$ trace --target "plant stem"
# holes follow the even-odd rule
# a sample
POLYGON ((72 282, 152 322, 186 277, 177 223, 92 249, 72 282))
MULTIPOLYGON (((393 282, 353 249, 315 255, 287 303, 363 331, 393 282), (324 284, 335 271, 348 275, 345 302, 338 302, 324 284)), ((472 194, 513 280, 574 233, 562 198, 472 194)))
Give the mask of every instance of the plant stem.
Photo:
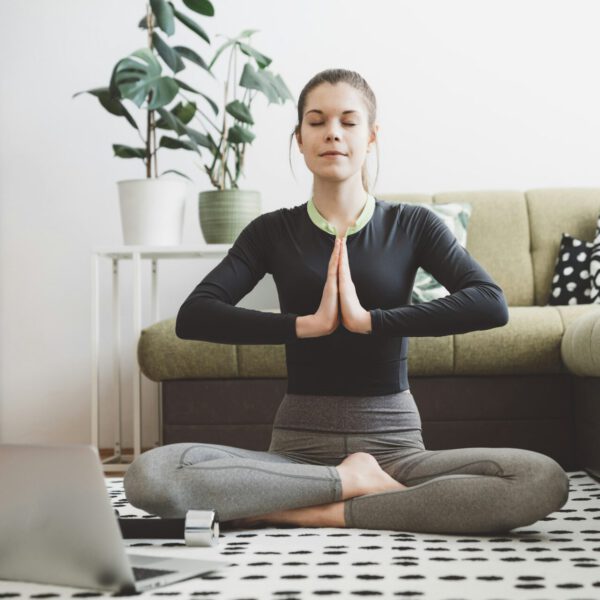
POLYGON ((156 131, 155 114, 155 110, 151 111, 152 119, 151 117, 152 125, 152 133, 153 145, 154 167, 154 177, 158 177, 157 154, 156 131))
MULTIPOLYGON (((246 148, 246 143, 242 143, 241 148, 239 159, 239 164, 238 168, 240 173, 243 172, 244 161, 246 148)), ((257 92, 255 92, 253 96, 249 88, 246 88, 242 101, 244 104, 248 95, 249 97, 248 105, 248 109, 250 112, 251 105, 254 98, 257 92)))
MULTIPOLYGON (((208 175, 212 185, 218 189, 219 189, 219 182, 213 173, 216 162, 219 155, 218 151, 213 152, 213 161, 210 168, 205 164, 203 165, 205 170, 208 175)), ((196 109, 193 120, 197 120, 207 134, 210 135, 207 128, 202 120, 199 119, 196 113, 199 113, 205 117, 207 122, 211 124, 220 136, 221 131, 216 124, 212 122, 208 115, 196 107, 196 109)), ((191 103, 190 99, 186 97, 182 92, 181 95, 188 103, 191 103)))
MULTIPOLYGON (((227 126, 226 121, 227 111, 224 109, 223 134, 223 139, 225 147, 222 154, 221 159, 222 164, 221 167, 223 175, 221 189, 226 189, 226 179, 227 169, 225 168, 226 164, 229 147, 227 140, 227 126)), ((238 44, 234 43, 231 50, 226 81, 225 84, 225 91, 224 106, 227 106, 227 92, 231 73, 232 63, 235 56, 235 51, 238 44)))
MULTIPOLYGON (((151 150, 150 146, 151 124, 151 111, 147 111, 147 127, 146 150, 146 177, 151 179, 151 150)), ((150 93, 149 98, 152 94, 150 93)))
MULTIPOLYGON (((146 151, 146 174, 147 178, 152 178, 152 158, 154 154, 155 176, 157 172, 156 145, 154 126, 154 110, 148 110, 147 115, 147 128, 146 151)), ((148 37, 148 47, 152 52, 153 46, 152 42, 153 24, 153 17, 150 5, 151 4, 147 3, 147 13, 146 17, 148 37)), ((150 90, 147 101, 150 103, 152 99, 152 92, 150 90)))

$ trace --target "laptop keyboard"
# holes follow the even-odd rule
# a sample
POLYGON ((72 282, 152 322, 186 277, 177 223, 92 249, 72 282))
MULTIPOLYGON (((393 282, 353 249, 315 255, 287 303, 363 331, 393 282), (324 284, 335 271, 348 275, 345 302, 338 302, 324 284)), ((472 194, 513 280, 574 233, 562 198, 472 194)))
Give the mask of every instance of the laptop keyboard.
POLYGON ((174 573, 176 571, 169 570, 138 567, 132 567, 135 580, 138 581, 147 579, 152 577, 174 573))

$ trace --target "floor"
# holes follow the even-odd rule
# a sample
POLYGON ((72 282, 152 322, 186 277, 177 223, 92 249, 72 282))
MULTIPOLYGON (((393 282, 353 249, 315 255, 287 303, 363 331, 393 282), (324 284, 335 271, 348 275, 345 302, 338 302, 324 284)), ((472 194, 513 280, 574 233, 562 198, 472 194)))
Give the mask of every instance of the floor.
MULTIPOLYGON (((530 526, 513 530, 505 536, 462 536, 419 534, 406 532, 326 528, 299 528, 287 526, 221 532, 218 546, 211 548, 188 547, 180 540, 125 540, 128 550, 147 555, 166 554, 170 556, 218 558, 230 561, 229 567, 144 593, 140 596, 168 596, 217 600, 348 598, 366 597, 387 598, 420 598, 428 600, 596 600, 600 599, 600 484, 583 471, 569 472, 571 490, 568 502, 561 510, 530 526)), ((0 581, 0 598, 65 598, 110 596, 114 594, 32 583, 0 581)), ((144 516, 155 518, 128 505, 122 489, 122 476, 105 479, 110 499, 122 517, 144 516)))

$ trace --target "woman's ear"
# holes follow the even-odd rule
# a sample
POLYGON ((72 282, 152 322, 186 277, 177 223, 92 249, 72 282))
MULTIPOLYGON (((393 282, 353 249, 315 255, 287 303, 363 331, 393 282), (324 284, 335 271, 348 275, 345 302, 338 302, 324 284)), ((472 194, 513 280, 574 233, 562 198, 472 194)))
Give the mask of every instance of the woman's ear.
POLYGON ((377 135, 379 128, 379 124, 375 123, 372 128, 370 133, 368 145, 370 151, 371 144, 375 142, 377 139, 377 135))
POLYGON ((303 153, 302 148, 302 143, 300 130, 298 127, 298 129, 295 133, 295 135, 299 149, 300 152, 303 153))

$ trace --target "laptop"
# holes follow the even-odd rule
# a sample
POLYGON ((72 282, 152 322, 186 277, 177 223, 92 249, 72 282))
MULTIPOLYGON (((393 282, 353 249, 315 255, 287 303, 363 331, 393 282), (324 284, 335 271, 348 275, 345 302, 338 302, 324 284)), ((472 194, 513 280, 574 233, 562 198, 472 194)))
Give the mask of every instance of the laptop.
POLYGON ((125 547, 118 522, 108 494, 98 449, 91 445, 52 445, 0 444, 0 579, 62 585, 133 594, 211 572, 229 565, 227 561, 168 557, 164 555, 142 555, 129 552, 125 547))

